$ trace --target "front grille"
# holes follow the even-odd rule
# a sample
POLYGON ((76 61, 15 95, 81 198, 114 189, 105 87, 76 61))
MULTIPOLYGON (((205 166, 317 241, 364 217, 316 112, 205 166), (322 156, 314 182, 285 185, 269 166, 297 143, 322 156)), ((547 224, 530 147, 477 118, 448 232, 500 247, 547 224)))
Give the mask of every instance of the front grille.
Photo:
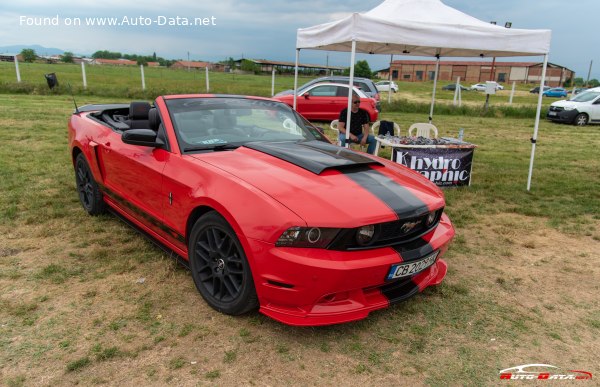
POLYGON ((549 111, 559 112, 564 110, 564 108, 563 107, 551 106, 549 107, 549 111))
POLYGON ((373 240, 367 245, 359 245, 356 239, 356 234, 358 229, 350 229, 342 230, 328 248, 335 250, 350 250, 369 249, 379 247, 388 246, 400 243, 407 243, 427 233, 436 227, 444 210, 439 208, 436 213, 434 222, 428 226, 426 220, 429 214, 429 212, 420 216, 399 220, 377 224, 375 224, 375 232, 373 240))
POLYGON ((382 241, 404 237, 413 234, 421 232, 425 227, 427 215, 422 217, 414 218, 407 220, 401 220, 385 223, 379 225, 379 231, 378 240, 382 241))

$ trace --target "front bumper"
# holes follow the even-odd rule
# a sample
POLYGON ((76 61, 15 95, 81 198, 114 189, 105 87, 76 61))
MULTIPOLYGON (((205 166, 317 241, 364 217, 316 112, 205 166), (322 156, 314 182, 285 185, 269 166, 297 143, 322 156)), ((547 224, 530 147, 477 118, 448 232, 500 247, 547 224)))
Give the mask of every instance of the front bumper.
POLYGON ((557 111, 549 110, 547 113, 546 118, 552 121, 559 122, 568 123, 572 123, 577 115, 579 114, 578 110, 573 109, 571 110, 565 110, 557 111))
POLYGON ((371 311, 387 307, 393 303, 402 301, 422 291, 429 286, 440 284, 446 274, 447 264, 441 259, 454 235, 454 230, 448 218, 444 214, 439 224, 433 231, 417 240, 406 245, 358 251, 337 251, 318 249, 288 248, 279 248, 265 242, 254 240, 249 241, 251 248, 251 263, 255 285, 260 304, 260 312, 285 324, 300 326, 312 326, 342 323, 366 318, 371 311), (419 259, 436 250, 440 251, 436 261, 432 266, 411 277, 405 277, 395 281, 385 281, 391 265, 401 262, 407 262, 419 259))

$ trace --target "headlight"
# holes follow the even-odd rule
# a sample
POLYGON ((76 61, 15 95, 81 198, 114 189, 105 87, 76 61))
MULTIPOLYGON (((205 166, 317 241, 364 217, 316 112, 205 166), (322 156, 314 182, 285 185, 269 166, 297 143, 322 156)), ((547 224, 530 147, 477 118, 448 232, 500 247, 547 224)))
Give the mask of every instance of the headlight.
POLYGON ((573 106, 569 106, 562 108, 566 111, 570 111, 575 109, 575 107, 573 106))
POLYGON ((282 247, 292 247, 315 248, 326 248, 333 240, 336 237, 340 230, 335 228, 300 227, 291 227, 283 233, 278 239, 275 246, 282 247))
POLYGON ((357 243, 361 246, 367 246, 373 241, 375 233, 375 226, 373 225, 369 225, 367 226, 363 226, 359 228, 358 229, 356 233, 356 239, 357 243))

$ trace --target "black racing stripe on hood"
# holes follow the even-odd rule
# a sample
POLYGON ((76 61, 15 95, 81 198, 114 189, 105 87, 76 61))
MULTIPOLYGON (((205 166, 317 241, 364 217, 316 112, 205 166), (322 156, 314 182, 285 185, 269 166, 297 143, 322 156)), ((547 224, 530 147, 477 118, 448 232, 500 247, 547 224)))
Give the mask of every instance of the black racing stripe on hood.
MULTIPOLYGON (((380 290, 383 296, 387 298, 390 304, 398 303, 409 298, 419 292, 419 286, 413 281, 411 277, 395 281, 381 287, 380 290)), ((419 259, 426 256, 434 251, 431 244, 419 237, 418 239, 407 244, 399 244, 391 246, 401 257, 403 262, 408 262, 419 259)))
POLYGON ((341 147, 320 141, 292 142, 254 142, 246 143, 244 147, 264 153, 291 163, 316 174, 320 174, 327 169, 336 169, 341 170, 363 165, 375 164, 382 165, 382 164, 368 157, 341 147))
POLYGON ((410 191, 400 184, 389 177, 373 169, 366 169, 341 171, 347 176, 358 184, 378 198, 387 205, 395 212, 399 219, 403 219, 423 215, 429 211, 428 206, 410 191))

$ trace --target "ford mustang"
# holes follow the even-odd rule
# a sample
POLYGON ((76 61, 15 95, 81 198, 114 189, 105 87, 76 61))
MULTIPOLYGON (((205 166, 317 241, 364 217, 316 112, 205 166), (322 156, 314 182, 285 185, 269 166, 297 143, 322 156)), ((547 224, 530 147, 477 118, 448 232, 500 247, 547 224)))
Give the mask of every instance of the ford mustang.
POLYGON ((442 192, 425 178, 397 163, 332 145, 321 131, 284 103, 267 98, 217 95, 173 95, 158 97, 151 106, 147 101, 124 104, 89 105, 76 109, 69 122, 69 143, 79 198, 85 210, 92 216, 110 210, 177 256, 191 271, 195 286, 208 305, 224 314, 237 315, 257 309, 267 316, 289 325, 327 325, 363 319, 371 312, 412 296, 443 280, 448 267, 442 259, 454 234, 452 224, 444 212, 445 201, 442 192))

